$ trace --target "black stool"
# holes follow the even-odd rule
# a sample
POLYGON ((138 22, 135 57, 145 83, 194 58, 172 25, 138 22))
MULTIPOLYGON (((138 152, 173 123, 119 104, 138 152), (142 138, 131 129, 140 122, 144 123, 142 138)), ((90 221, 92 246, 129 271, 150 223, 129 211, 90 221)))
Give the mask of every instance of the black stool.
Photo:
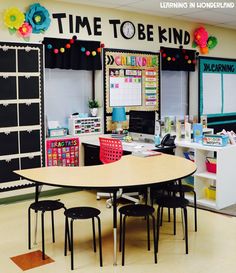
POLYGON ((176 209, 179 208, 183 209, 184 213, 184 226, 185 238, 185 242, 186 254, 188 254, 188 232, 187 213, 187 206, 189 203, 190 202, 186 199, 182 197, 170 196, 163 195, 162 197, 159 196, 156 201, 156 202, 158 206, 157 215, 157 244, 156 248, 158 253, 159 232, 161 220, 161 210, 164 208, 173 209, 174 213, 173 212, 174 220, 174 236, 176 233, 176 209))
POLYGON ((73 224, 74 220, 92 219, 93 237, 93 244, 94 252, 96 252, 96 244, 95 231, 95 227, 94 218, 97 218, 98 222, 99 242, 100 262, 100 266, 102 267, 103 266, 102 257, 102 249, 101 228, 101 223, 100 219, 98 215, 101 213, 98 209, 91 207, 74 207, 68 209, 64 212, 65 216, 65 243, 64 254, 66 257, 67 253, 67 236, 69 239, 69 249, 71 252, 71 270, 75 269, 74 268, 74 256, 73 235, 73 224), (70 224, 70 229, 69 226, 69 218, 71 219, 70 224))
POLYGON ((31 249, 31 215, 30 211, 31 209, 35 211, 36 213, 39 211, 41 211, 41 219, 42 239, 42 259, 45 260, 45 249, 44 222, 44 213, 47 211, 51 211, 52 231, 52 238, 53 244, 55 241, 54 221, 54 211, 64 208, 65 210, 65 208, 64 204, 58 201, 54 200, 44 200, 36 202, 35 202, 30 205, 28 209, 28 248, 31 249))
POLYGON ((180 196, 185 197, 185 193, 193 192, 191 193, 193 193, 194 209, 194 217, 195 227, 195 231, 197 231, 197 208, 196 195, 196 191, 195 193, 194 188, 188 185, 184 185, 172 184, 173 185, 168 185, 167 190, 171 192, 172 192, 175 196, 177 192, 178 194, 179 192, 180 196))
POLYGON ((128 205, 124 206, 119 209, 120 215, 120 245, 119 249, 121 252, 121 244, 122 246, 122 266, 124 266, 125 246, 125 237, 126 221, 126 217, 130 216, 133 217, 146 217, 147 223, 147 234, 148 250, 150 250, 150 234, 149 221, 149 217, 151 216, 153 220, 153 231, 154 251, 154 259, 156 264, 157 262, 156 239, 155 236, 155 218, 153 215, 154 211, 155 211, 153 207, 146 205, 140 204, 136 204, 138 205, 128 205))

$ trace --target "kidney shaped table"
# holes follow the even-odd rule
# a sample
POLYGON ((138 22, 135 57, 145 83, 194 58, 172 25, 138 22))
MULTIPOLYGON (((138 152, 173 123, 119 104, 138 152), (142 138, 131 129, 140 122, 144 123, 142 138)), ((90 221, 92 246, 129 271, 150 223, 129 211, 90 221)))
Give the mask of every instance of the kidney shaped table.
POLYGON ((89 189, 98 189, 109 188, 113 194, 113 224, 114 246, 114 265, 116 265, 117 257, 117 229, 117 212, 116 195, 119 188, 147 186, 151 186, 162 182, 166 182, 174 180, 179 180, 192 174, 196 171, 196 165, 192 161, 176 156, 164 154, 146 157, 141 157, 130 155, 124 156, 118 161, 108 164, 91 166, 71 167, 48 167, 28 169, 15 171, 18 175, 38 184, 43 184, 56 186, 82 188, 89 189))

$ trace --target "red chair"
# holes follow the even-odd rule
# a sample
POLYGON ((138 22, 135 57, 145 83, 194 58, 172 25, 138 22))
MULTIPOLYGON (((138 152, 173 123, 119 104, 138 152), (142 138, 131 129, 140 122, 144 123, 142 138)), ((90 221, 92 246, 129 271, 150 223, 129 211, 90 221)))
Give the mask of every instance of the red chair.
POLYGON ((121 140, 109 138, 99 137, 100 147, 100 159, 103 164, 105 164, 113 162, 118 160, 122 157, 123 153, 123 148, 121 140))
MULTIPOLYGON (((107 164, 120 160, 123 154, 123 148, 121 140, 118 139, 99 137, 100 147, 100 159, 103 164, 107 164)), ((129 200, 136 203, 139 203, 139 199, 134 198, 130 195, 138 195, 138 193, 133 193, 125 194, 121 193, 124 191, 120 189, 117 195, 118 198, 121 197, 129 200)), ((97 197, 98 201, 101 197, 109 197, 111 198, 107 200, 107 206, 109 209, 112 205, 112 193, 99 192, 97 193, 97 197)))

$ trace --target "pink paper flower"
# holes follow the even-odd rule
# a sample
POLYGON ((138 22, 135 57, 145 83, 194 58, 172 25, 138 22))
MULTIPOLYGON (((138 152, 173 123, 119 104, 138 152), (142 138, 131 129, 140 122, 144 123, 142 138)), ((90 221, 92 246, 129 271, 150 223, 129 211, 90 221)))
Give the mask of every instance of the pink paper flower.
POLYGON ((208 34, 208 33, 204 27, 199 27, 194 33, 194 39, 195 43, 201 47, 201 48, 205 48, 207 46, 208 34))
POLYGON ((20 36, 25 38, 30 36, 32 32, 32 27, 29 23, 25 22, 24 22, 20 28, 17 30, 19 31, 17 31, 20 36))

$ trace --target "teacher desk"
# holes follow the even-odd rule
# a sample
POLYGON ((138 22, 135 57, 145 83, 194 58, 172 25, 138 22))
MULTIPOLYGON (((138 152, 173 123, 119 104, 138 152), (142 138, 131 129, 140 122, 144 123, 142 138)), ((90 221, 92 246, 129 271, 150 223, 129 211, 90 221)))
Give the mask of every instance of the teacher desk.
POLYGON ((15 171, 16 174, 38 184, 42 184, 58 186, 90 189, 93 188, 98 189, 109 188, 113 194, 113 221, 114 255, 114 265, 116 265, 117 259, 117 212, 116 195, 119 188, 147 186, 151 186, 158 183, 176 180, 189 176, 196 171, 196 165, 191 161, 180 157, 164 154, 146 157, 140 157, 132 155, 123 156, 120 160, 109 164, 89 166, 73 167, 49 167, 29 169, 15 171))

